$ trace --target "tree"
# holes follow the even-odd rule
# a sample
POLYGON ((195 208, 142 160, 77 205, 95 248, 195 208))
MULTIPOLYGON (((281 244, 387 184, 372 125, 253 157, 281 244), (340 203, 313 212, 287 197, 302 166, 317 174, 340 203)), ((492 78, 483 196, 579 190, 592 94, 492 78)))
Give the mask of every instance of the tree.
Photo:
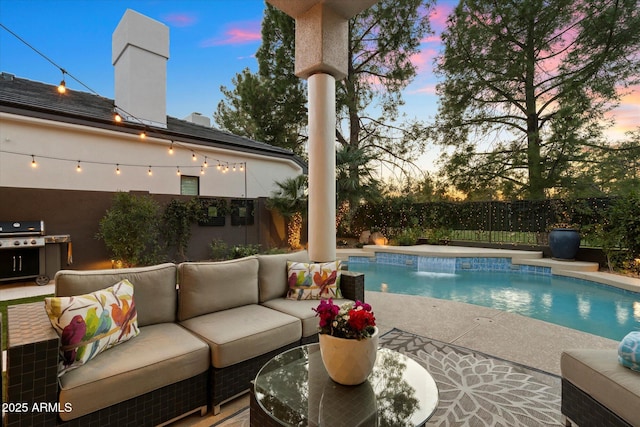
POLYGON ((280 182, 275 182, 278 187, 267 200, 266 205, 268 209, 277 211, 284 217, 287 222, 287 240, 290 247, 296 249, 301 247, 300 242, 303 218, 306 216, 308 208, 307 179, 306 175, 300 175, 295 178, 288 178, 280 182))
POLYGON ((159 261, 159 238, 160 206, 149 196, 137 196, 123 192, 119 192, 114 195, 112 207, 108 209, 99 224, 99 231, 96 237, 104 241, 113 259, 122 262, 123 267, 131 267, 142 265, 150 265, 159 261))
POLYGON ((294 20, 267 3, 262 25, 262 38, 263 42, 256 55, 259 66, 258 73, 254 74, 247 68, 231 80, 235 88, 232 90, 222 85, 221 91, 225 99, 218 104, 214 119, 221 128, 235 134, 291 150, 298 154, 303 154, 306 137, 305 130, 307 121, 305 85, 294 73, 293 63, 295 41, 294 20))
MULTIPOLYGON (((420 126, 400 116, 400 108, 403 104, 401 92, 416 75, 416 67, 410 59, 419 52, 421 39, 430 32, 428 16, 434 0, 381 0, 349 21, 348 76, 337 83, 336 94, 338 125, 336 131, 336 141, 339 147, 349 153, 359 152, 369 160, 366 165, 356 164, 345 170, 343 177, 357 187, 365 186, 377 161, 387 162, 404 170, 411 170, 413 160, 422 151, 426 140, 420 126)), ((216 121, 227 130, 250 137, 257 135, 255 128, 268 130, 268 126, 278 125, 298 129, 306 124, 305 99, 298 96, 305 84, 293 75, 295 60, 294 20, 267 4, 262 29, 263 43, 256 56, 259 62, 259 71, 256 76, 246 70, 234 79, 235 91, 222 90, 226 98, 218 106, 216 121), (257 109, 279 106, 280 102, 290 107, 288 114, 273 114, 272 118, 257 109), (276 86, 280 88, 277 92, 269 87, 276 86)), ((259 140, 272 143, 276 137, 265 137, 259 140)))
POLYGON ((462 0, 449 18, 447 30, 443 34, 444 52, 437 65, 437 72, 444 80, 437 88, 441 98, 433 136, 441 144, 454 147, 446 159, 444 171, 458 189, 465 192, 498 190, 507 195, 525 195, 539 200, 551 188, 571 185, 586 160, 600 157, 597 153, 609 148, 603 139, 604 113, 616 105, 624 89, 640 80, 640 11, 636 0, 533 0, 511 1, 462 0))

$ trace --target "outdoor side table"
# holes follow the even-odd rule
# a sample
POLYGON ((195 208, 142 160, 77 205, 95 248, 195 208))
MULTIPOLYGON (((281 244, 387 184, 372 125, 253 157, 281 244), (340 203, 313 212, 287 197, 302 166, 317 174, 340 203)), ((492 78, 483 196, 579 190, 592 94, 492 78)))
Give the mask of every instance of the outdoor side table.
POLYGON ((256 427, 283 426, 353 427, 360 426, 423 426, 433 413, 438 405, 438 389, 434 380, 427 370, 415 361, 399 352, 383 348, 379 349, 373 371, 366 382, 357 386, 343 386, 330 379, 322 362, 319 345, 315 343, 288 350, 268 361, 258 373, 252 386, 250 407, 251 425, 256 427))

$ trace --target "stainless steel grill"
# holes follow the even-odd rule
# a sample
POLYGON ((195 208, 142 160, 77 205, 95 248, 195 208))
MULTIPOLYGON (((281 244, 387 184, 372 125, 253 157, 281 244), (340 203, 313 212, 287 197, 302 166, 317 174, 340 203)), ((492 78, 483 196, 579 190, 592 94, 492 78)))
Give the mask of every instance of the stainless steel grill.
POLYGON ((71 260, 70 247, 70 235, 45 236, 45 228, 44 221, 0 221, 0 281, 15 281, 29 279, 35 279, 37 284, 42 285, 48 283, 50 278, 60 269, 60 258, 58 254, 56 266, 55 256, 56 252, 53 248, 47 250, 45 246, 56 243, 69 243, 68 264, 71 260), (51 260, 47 260, 47 254, 53 255, 51 260))

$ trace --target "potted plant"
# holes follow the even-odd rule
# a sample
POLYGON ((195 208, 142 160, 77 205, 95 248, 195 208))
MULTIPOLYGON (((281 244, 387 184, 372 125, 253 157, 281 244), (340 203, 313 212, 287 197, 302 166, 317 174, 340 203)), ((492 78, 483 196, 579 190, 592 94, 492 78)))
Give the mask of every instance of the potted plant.
POLYGON ((354 302, 350 301, 338 306, 331 299, 321 301, 317 308, 313 309, 320 318, 319 325, 319 339, 322 361, 331 379, 338 383, 345 385, 357 385, 366 381, 373 368, 376 358, 378 343, 378 330, 376 326, 374 314, 370 305, 359 301, 354 302))

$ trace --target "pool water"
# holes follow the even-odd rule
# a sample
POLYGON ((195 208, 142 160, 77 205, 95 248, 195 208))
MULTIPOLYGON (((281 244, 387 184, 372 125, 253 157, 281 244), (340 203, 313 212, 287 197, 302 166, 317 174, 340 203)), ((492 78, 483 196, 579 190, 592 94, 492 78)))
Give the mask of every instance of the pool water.
POLYGON ((626 291, 589 281, 554 275, 541 275, 507 272, 459 271, 455 273, 424 272, 403 266, 358 263, 350 265, 350 270, 365 273, 365 286, 366 290, 431 297, 479 305, 515 313, 620 341, 629 331, 640 330, 640 294, 626 291))

